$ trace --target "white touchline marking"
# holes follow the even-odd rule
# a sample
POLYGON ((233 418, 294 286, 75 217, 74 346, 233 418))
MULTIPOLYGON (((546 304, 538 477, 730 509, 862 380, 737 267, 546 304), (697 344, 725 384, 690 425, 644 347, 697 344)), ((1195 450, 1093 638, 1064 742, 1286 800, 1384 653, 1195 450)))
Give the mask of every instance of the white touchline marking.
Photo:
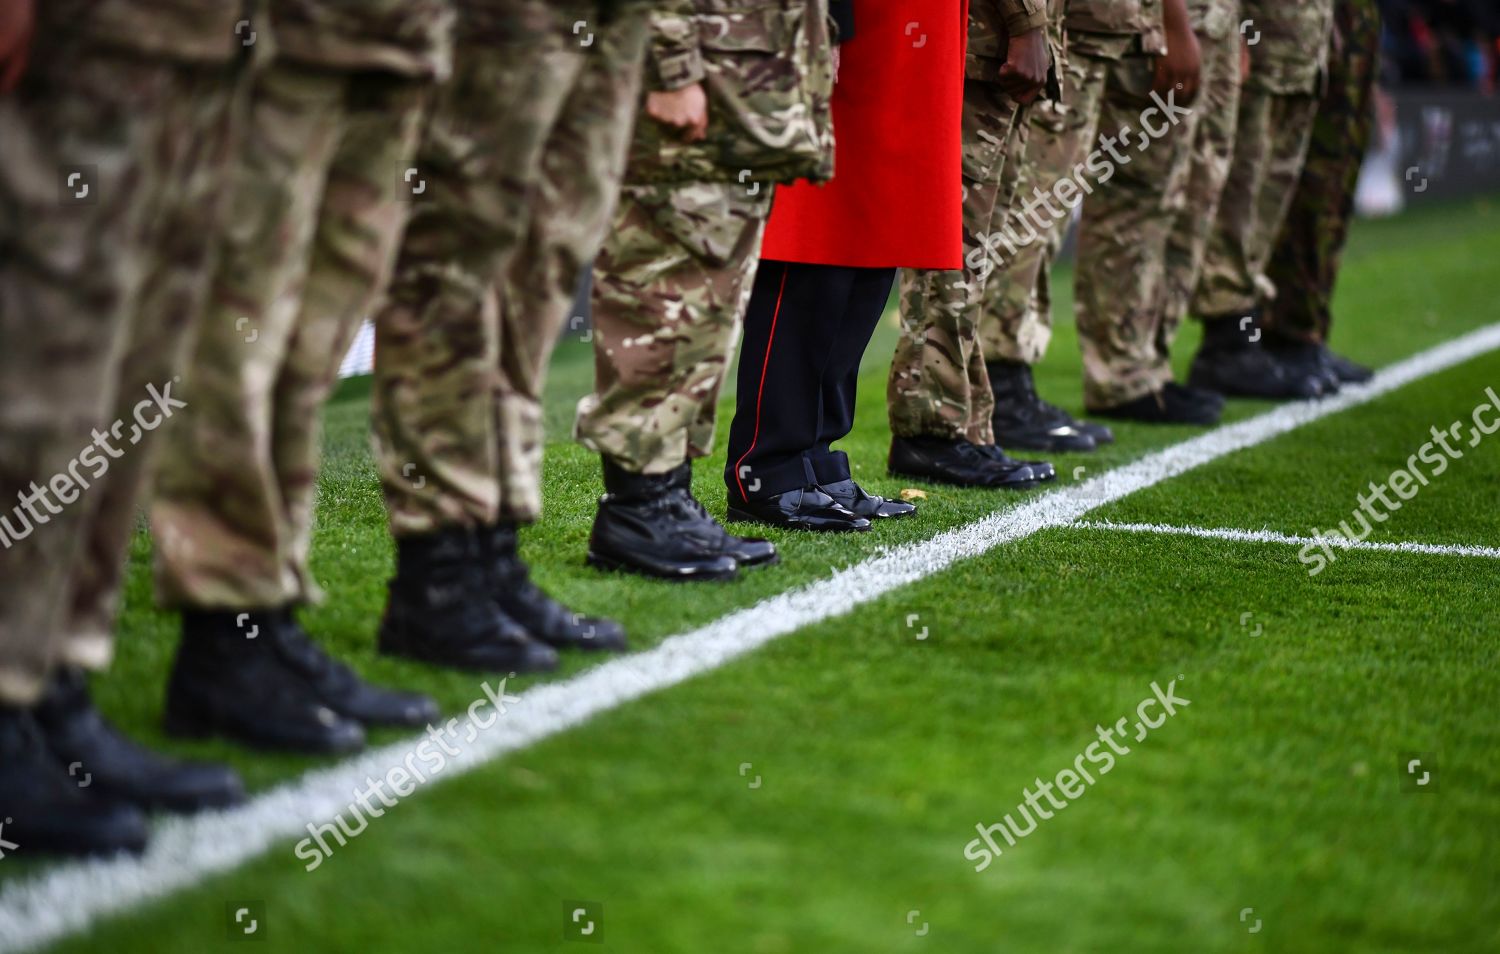
POLYGON ((1176 535, 1241 542, 1277 543, 1300 546, 1310 544, 1325 543, 1336 549, 1376 551, 1398 553, 1476 557, 1500 559, 1500 548, 1457 544, 1441 545, 1406 541, 1388 542, 1354 541, 1338 536, 1318 537, 1291 535, 1269 530, 1247 530, 1228 528, 1210 528, 1141 523, 1119 523, 1108 521, 1080 521, 1073 524, 1073 528, 1147 534, 1176 535))
MULTIPOLYGON (((668 638, 651 650, 607 661, 573 678, 525 691, 514 708, 449 761, 442 778, 449 778, 579 724, 600 713, 718 667, 784 635, 846 613, 889 592, 942 571, 953 564, 1046 529, 1067 526, 1095 508, 1301 426, 1373 400, 1403 386, 1500 348, 1500 324, 1491 325, 1420 353, 1381 371, 1371 382, 1320 401, 1284 405, 1167 448, 1082 483, 1061 487, 932 538, 884 551, 833 575, 732 613, 697 630, 668 638)), ((396 765, 425 735, 364 754, 275 787, 236 810, 160 821, 144 856, 59 864, 32 877, 6 884, 0 894, 0 952, 28 949, 85 929, 95 921, 194 885, 257 857, 277 843, 305 835, 307 822, 325 822, 348 805, 355 790, 396 765)), ((330 859, 335 866, 359 847, 352 845, 330 859)), ((301 867, 288 850, 289 866, 301 867)))

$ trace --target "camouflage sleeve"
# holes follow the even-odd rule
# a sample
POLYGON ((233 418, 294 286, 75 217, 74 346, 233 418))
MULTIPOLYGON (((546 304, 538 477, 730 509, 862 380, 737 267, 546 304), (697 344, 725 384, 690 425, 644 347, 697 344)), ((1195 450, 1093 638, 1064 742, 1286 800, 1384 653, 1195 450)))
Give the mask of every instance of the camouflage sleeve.
POLYGON ((668 91, 682 88, 702 81, 706 75, 700 45, 695 0, 669 0, 656 6, 651 14, 650 67, 648 89, 668 91))
POLYGON ((988 0, 996 5, 1001 19, 1009 36, 1017 36, 1047 26, 1048 20, 1045 0, 988 0))

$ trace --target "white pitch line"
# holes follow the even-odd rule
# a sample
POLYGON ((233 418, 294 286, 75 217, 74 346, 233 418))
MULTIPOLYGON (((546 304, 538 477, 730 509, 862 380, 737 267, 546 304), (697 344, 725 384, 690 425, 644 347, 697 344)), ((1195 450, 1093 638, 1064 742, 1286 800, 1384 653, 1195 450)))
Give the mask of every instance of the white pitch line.
MULTIPOLYGON (((1405 385, 1500 348, 1500 325, 1495 323, 1385 368, 1370 382, 1321 401, 1283 405, 1240 423, 1224 426, 1078 484, 1061 487, 932 538, 881 552, 828 578, 770 598, 690 632, 668 638, 651 650, 613 659, 565 681, 532 688, 506 714, 447 764, 446 779, 580 724, 598 714, 715 669, 782 636, 838 616, 971 557, 1050 528, 1066 527, 1093 509, 1309 423, 1368 402, 1405 385)), ((416 736, 280 785, 232 811, 163 821, 156 825, 149 849, 140 857, 59 864, 27 879, 6 884, 0 894, 0 952, 30 949, 85 929, 100 918, 124 912, 237 867, 282 842, 305 836, 307 823, 324 823, 346 808, 368 776, 382 776, 426 736, 416 736)), ((345 857, 359 849, 351 843, 326 864, 355 863, 345 857)))
POLYGON ((1355 541, 1339 536, 1316 537, 1291 535, 1269 530, 1250 530, 1141 523, 1119 523, 1108 521, 1078 521, 1072 527, 1084 529, 1149 534, 1175 535, 1240 542, 1276 543, 1300 546, 1326 544, 1334 549, 1361 550, 1397 553, 1476 557, 1500 559, 1500 548, 1475 545, 1448 544, 1444 545, 1406 541, 1390 542, 1355 541))

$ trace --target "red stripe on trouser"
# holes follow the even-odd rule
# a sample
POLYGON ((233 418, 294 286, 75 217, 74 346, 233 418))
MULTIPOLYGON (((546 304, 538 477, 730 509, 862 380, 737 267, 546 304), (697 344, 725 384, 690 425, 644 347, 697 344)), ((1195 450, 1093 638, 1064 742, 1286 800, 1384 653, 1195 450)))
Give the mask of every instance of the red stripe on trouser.
POLYGON ((761 417, 762 402, 770 355, 790 266, 786 265, 784 269, 773 314, 757 395, 755 411, 755 424, 751 445, 736 463, 734 470, 735 478, 743 500, 749 500, 744 488, 741 464, 754 450, 758 439, 761 417))

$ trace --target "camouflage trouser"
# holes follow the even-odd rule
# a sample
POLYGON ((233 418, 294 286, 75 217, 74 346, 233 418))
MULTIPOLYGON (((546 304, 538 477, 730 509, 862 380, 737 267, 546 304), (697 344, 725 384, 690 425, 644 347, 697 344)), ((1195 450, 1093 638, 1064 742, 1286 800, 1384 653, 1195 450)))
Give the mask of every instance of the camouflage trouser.
POLYGON ((155 430, 170 425, 185 394, 174 380, 207 286, 211 248, 233 128, 235 71, 228 67, 189 69, 143 58, 40 49, 20 91, 0 99, 0 702, 25 705, 38 698, 51 667, 62 663, 102 669, 113 655, 110 633, 137 496, 150 467, 155 430))
POLYGON ((535 519, 540 510, 542 419, 540 399, 547 362, 571 304, 578 275, 598 251, 615 207, 641 83, 647 21, 638 8, 623 11, 585 47, 573 32, 575 17, 538 0, 525 0, 533 22, 545 22, 545 29, 518 30, 514 36, 473 44, 460 35, 453 79, 441 93, 418 160, 426 185, 403 242, 389 302, 378 316, 374 408, 375 450, 394 535, 405 536, 452 526, 535 519))
POLYGON ((1051 340, 1050 266, 1060 247, 1069 222, 1067 210, 1051 203, 1050 191, 1059 180, 1069 176, 1094 141, 1113 60, 1076 51, 1070 55, 1062 73, 1062 102, 1040 101, 1029 108, 1028 142, 1017 168, 1016 194, 1000 234, 990 236, 990 257, 1000 263, 983 284, 979 336, 984 360, 1039 363, 1051 340))
POLYGON ((1078 233, 1075 314, 1083 360, 1085 408, 1096 410, 1116 406, 1155 392, 1173 378, 1168 359, 1170 336, 1162 333, 1166 297, 1164 266, 1168 238, 1183 203, 1183 186, 1189 174, 1195 110, 1183 116, 1172 97, 1154 97, 1151 92, 1154 74, 1152 57, 1125 56, 1112 65, 1097 131, 1103 142, 1118 141, 1121 152, 1112 176, 1101 177, 1094 193, 1084 202, 1078 233))
POLYGON ((1215 37, 1199 33, 1202 68, 1198 98, 1194 105, 1195 121, 1190 170, 1167 245, 1166 262, 1167 301, 1163 315, 1162 335, 1170 343, 1188 309, 1202 268, 1206 248, 1235 152, 1236 120, 1241 92, 1241 53, 1243 40, 1237 30, 1230 29, 1215 37))
POLYGON ((1192 313, 1206 320, 1250 315, 1269 292, 1263 273, 1289 207, 1306 156, 1318 102, 1314 95, 1271 93, 1250 82, 1243 87, 1237 114, 1234 156, 1206 248, 1202 270, 1191 305, 1192 313))
POLYGON ((661 474, 712 451, 718 395, 735 347, 754 280, 762 233, 770 210, 771 190, 757 187, 753 196, 739 183, 704 183, 688 185, 627 186, 594 271, 592 311, 596 375, 595 391, 579 402, 574 437, 629 472, 661 474))
POLYGON ((269 608, 320 598, 307 566, 320 448, 319 420, 342 358, 356 330, 385 287, 409 204, 401 170, 413 154, 429 84, 386 75, 307 69, 278 62, 254 79, 246 140, 232 179, 231 204, 209 306, 188 377, 189 406, 168 441, 151 518, 156 539, 158 596, 166 606, 269 608))
POLYGON ((1015 194, 1017 182, 1016 161, 1025 149, 1028 126, 1015 101, 993 84, 971 80, 965 83, 963 110, 963 204, 965 261, 963 270, 902 270, 900 300, 901 334, 891 366, 887 392, 890 426, 896 437, 928 436, 967 440, 980 444, 993 444, 991 421, 993 398, 977 336, 984 284, 998 279, 986 240, 1000 230, 1015 194))
POLYGON ((1355 190, 1373 122, 1373 98, 1381 34, 1380 10, 1375 0, 1339 0, 1334 13, 1343 41, 1342 55, 1330 58, 1328 87, 1317 108, 1308 155, 1281 233, 1267 268, 1267 277, 1277 293, 1265 314, 1268 333, 1315 343, 1326 343, 1331 321, 1330 303, 1353 210, 1355 190))

